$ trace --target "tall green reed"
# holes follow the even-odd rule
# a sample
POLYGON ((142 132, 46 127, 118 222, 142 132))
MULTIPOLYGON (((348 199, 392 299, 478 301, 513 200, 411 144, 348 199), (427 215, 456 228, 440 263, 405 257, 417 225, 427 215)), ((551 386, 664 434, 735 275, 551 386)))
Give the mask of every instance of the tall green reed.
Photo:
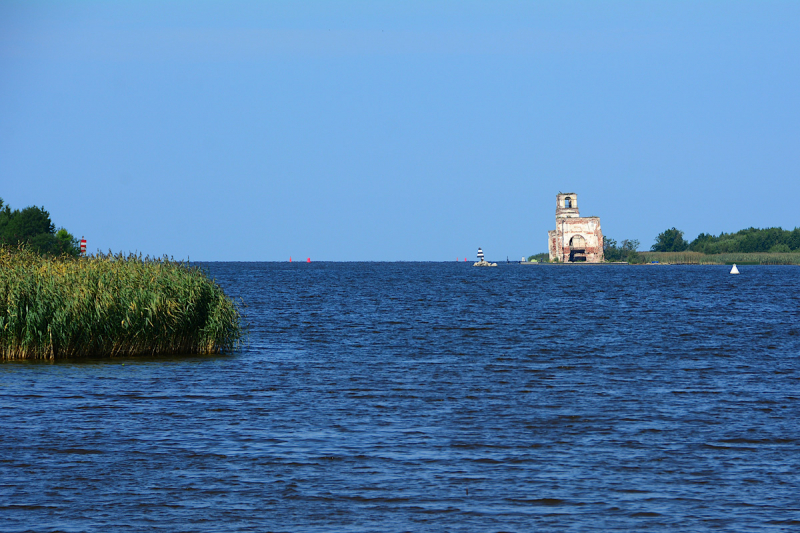
POLYGON ((43 257, 23 248, 0 247, 0 359, 57 358, 170 354, 210 354, 233 350, 242 342, 243 320, 239 309, 216 282, 208 278, 201 269, 164 258, 152 259, 134 255, 111 254, 79 259, 43 257))
POLYGON ((800 253, 739 253, 705 254, 698 252, 686 251, 684 252, 640 252, 646 262, 657 261, 664 263, 701 264, 711 264, 750 263, 765 265, 800 265, 800 253))

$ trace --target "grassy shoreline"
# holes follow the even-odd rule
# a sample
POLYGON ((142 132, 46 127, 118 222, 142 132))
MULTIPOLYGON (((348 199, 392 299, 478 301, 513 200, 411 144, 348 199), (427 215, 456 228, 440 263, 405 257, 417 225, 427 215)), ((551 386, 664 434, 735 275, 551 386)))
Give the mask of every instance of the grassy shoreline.
POLYGON ((698 252, 684 251, 686 252, 638 252, 645 259, 645 263, 656 261, 660 263, 673 264, 708 265, 741 264, 766 265, 800 265, 800 253, 739 253, 705 254, 698 252))
MULTIPOLYGON (((663 264, 709 265, 729 265, 733 264, 742 265, 800 265, 800 252, 780 253, 740 253, 706 254, 699 252, 686 251, 684 252, 636 252, 637 261, 633 262, 617 261, 609 261, 593 264, 621 264, 644 265, 656 262, 663 264)), ((536 263, 525 263, 528 264, 570 264, 568 263, 551 263, 547 260, 536 263)), ((576 264, 591 264, 589 263, 572 263, 576 264)))
POLYGON ((243 334, 242 317, 235 303, 199 268, 166 259, 145 259, 132 255, 111 255, 80 259, 44 257, 25 249, 0 246, 0 359, 49 359, 84 357, 174 354, 212 354, 233 350, 240 344, 243 334))

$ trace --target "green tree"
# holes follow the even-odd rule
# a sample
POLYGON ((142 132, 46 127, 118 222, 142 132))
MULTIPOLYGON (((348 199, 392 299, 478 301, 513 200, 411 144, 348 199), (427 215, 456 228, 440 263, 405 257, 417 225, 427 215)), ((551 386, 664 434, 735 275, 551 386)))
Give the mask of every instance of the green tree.
POLYGON ((13 213, 8 205, 4 205, 3 199, 0 197, 0 243, 6 243, 6 238, 5 240, 7 226, 13 215, 13 213))
POLYGON ((787 244, 791 250, 796 251, 800 251, 800 228, 795 228, 787 237, 787 244))
POLYGON ((723 232, 718 236, 702 233, 690 243, 689 249, 706 254, 762 252, 771 252, 775 250, 787 250, 794 252, 800 251, 800 228, 795 228, 792 232, 781 228, 768 228, 764 229, 748 228, 734 233, 727 234, 723 232))
POLYGON ((21 211, 16 210, 12 212, 12 215, 5 228, 5 240, 10 244, 18 244, 22 242, 27 242, 37 235, 46 234, 54 235, 55 231, 55 227, 51 221, 49 213, 43 208, 32 206, 26 208, 21 211))
POLYGON ((676 252, 685 251, 689 245, 683 238, 684 232, 673 227, 664 231, 657 236, 655 244, 651 247, 651 251, 656 252, 676 252))
POLYGON ((63 228, 57 232, 48 212, 42 207, 31 206, 21 210, 11 210, 0 197, 0 243, 15 246, 25 244, 41 254, 56 255, 64 254, 77 257, 79 253, 79 244, 73 235, 63 228))
POLYGON ((604 257, 606 261, 613 262, 618 262, 623 261, 631 263, 643 262, 644 260, 638 253, 639 241, 634 239, 624 239, 618 246, 617 241, 607 236, 604 236, 603 244, 604 250, 604 257))
POLYGON ((786 244, 777 244, 773 246, 769 249, 770 254, 771 253, 788 253, 792 251, 788 245, 786 244))
POLYGON ((528 261, 531 262, 535 261, 540 262, 545 262, 549 261, 549 252, 545 252, 543 253, 535 254, 528 257, 528 261))
POLYGON ((713 235, 704 233, 700 233, 689 245, 689 250, 704 253, 709 253, 705 250, 714 243, 716 239, 713 235))
POLYGON ((617 262, 621 261, 621 251, 617 245, 617 241, 611 238, 610 236, 604 235, 603 238, 603 247, 604 257, 605 261, 612 262, 617 262))

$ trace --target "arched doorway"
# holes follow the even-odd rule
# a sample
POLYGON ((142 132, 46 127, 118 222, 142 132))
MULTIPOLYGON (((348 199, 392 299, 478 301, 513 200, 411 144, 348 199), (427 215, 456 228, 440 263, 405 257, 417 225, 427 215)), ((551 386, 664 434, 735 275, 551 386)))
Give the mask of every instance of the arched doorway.
POLYGON ((570 262, 581 262, 586 261, 586 256, 585 252, 586 246, 586 242, 584 237, 580 235, 574 235, 570 240, 569 244, 570 248, 570 262))

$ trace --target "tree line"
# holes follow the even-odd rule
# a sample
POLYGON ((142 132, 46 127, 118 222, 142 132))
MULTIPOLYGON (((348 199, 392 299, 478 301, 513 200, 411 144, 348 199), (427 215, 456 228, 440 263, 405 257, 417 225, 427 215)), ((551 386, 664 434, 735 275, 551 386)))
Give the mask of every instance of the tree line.
POLYGON ((735 233, 721 233, 717 236, 710 234, 702 233, 689 243, 683 238, 684 232, 673 227, 659 234, 650 250, 656 252, 670 252, 693 251, 708 254, 735 253, 779 253, 800 252, 800 227, 790 231, 779 228, 768 228, 764 229, 752 228, 743 229, 735 233))
POLYGON ((629 240, 624 238, 618 245, 617 241, 608 236, 604 236, 603 241, 603 254, 606 261, 613 262, 644 263, 644 258, 638 252, 640 241, 633 239, 629 240))
MULTIPOLYGON (((633 240, 623 239, 620 243, 608 236, 604 236, 603 241, 603 251, 605 261, 614 262, 643 263, 645 259, 637 250, 640 244, 639 240, 631 239, 633 240)), ((545 252, 530 256, 527 261, 549 262, 549 252, 545 252)))
MULTIPOLYGON (((649 250, 653 252, 673 252, 694 251, 709 255, 729 253, 783 253, 800 252, 800 227, 790 231, 779 228, 760 229, 751 227, 734 233, 721 233, 717 235, 702 233, 691 241, 684 240, 684 232, 673 227, 659 234, 649 250)), ((603 249, 605 261, 614 262, 643 263, 646 259, 638 250, 641 241, 633 239, 625 239, 619 242, 609 236, 604 236, 603 249)), ((547 252, 531 256, 530 260, 548 261, 550 256, 547 252)))
POLYGON ((29 206, 21 210, 17 209, 12 210, 0 197, 0 244, 15 246, 24 245, 43 255, 65 255, 76 257, 80 254, 79 241, 64 228, 57 229, 44 207, 29 206))

